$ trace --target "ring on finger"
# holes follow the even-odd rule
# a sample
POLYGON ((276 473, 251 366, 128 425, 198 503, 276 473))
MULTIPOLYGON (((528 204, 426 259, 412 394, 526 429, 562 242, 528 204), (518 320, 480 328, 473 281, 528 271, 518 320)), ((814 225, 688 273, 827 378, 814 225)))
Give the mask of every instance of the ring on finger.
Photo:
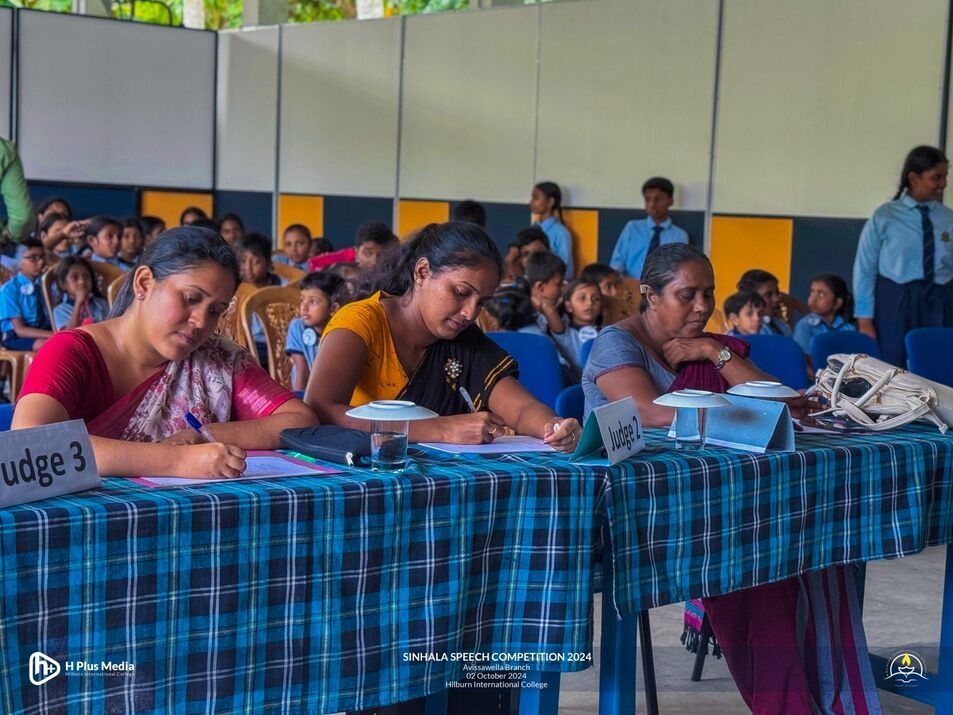
POLYGON ((498 425, 494 423, 492 427, 492 429, 488 430, 488 433, 492 435, 497 433, 498 425))

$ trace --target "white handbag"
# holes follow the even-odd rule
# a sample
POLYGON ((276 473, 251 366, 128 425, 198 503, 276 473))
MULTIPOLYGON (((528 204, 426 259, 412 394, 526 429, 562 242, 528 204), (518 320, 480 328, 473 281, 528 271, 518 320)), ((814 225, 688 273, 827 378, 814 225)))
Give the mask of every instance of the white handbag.
POLYGON ((945 433, 949 426, 953 426, 953 388, 926 379, 864 354, 835 354, 828 356, 828 365, 817 373, 815 386, 807 393, 826 399, 831 407, 815 414, 817 416, 828 414, 849 419, 868 429, 876 431, 888 430, 918 420, 927 421, 937 426, 941 433, 945 433))

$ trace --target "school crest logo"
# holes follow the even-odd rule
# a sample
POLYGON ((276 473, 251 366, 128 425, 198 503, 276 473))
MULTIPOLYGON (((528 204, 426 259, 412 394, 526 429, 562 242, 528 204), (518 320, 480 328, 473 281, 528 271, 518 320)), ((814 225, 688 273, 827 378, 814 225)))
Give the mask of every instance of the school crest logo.
POLYGON ((912 651, 902 650, 896 653, 888 662, 886 679, 902 687, 914 686, 927 679, 922 659, 918 654, 912 651))

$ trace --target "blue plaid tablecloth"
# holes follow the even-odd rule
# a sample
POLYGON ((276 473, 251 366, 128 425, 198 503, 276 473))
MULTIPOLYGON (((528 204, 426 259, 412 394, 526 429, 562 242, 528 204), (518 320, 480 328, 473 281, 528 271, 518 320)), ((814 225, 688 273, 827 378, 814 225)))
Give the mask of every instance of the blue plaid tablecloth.
POLYGON ((606 498, 615 570, 614 593, 617 610, 626 613, 696 597, 721 594, 834 565, 914 554, 928 546, 953 543, 953 436, 942 436, 935 428, 917 425, 885 433, 865 435, 797 435, 797 452, 758 455, 715 448, 691 454, 650 450, 663 444, 663 431, 647 430, 649 450, 608 470, 606 498))
POLYGON ((463 669, 460 662, 415 661, 411 654, 543 654, 532 665, 543 670, 576 670, 590 663, 561 658, 592 650, 592 559, 604 479, 589 469, 571 466, 564 455, 531 455, 449 461, 422 458, 403 476, 352 472, 344 475, 152 489, 124 480, 107 480, 101 489, 0 510, 0 712, 172 712, 325 713, 402 701, 441 689, 463 669), (29 683, 27 663, 34 650, 60 661, 131 663, 135 671, 76 676, 65 671, 40 687, 29 683))

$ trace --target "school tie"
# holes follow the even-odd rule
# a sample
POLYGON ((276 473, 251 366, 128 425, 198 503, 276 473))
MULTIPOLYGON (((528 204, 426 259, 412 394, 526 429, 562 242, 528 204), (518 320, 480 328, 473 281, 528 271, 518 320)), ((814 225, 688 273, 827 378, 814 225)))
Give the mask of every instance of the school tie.
POLYGON ((927 293, 931 292, 935 276, 934 262, 935 258, 934 237, 934 230, 932 222, 929 216, 929 206, 920 204, 917 207, 921 214, 922 218, 923 246, 923 278, 927 293))
POLYGON ((653 228, 653 232, 648 249, 646 256, 659 247, 661 235, 663 228, 661 225, 655 225, 653 228))

